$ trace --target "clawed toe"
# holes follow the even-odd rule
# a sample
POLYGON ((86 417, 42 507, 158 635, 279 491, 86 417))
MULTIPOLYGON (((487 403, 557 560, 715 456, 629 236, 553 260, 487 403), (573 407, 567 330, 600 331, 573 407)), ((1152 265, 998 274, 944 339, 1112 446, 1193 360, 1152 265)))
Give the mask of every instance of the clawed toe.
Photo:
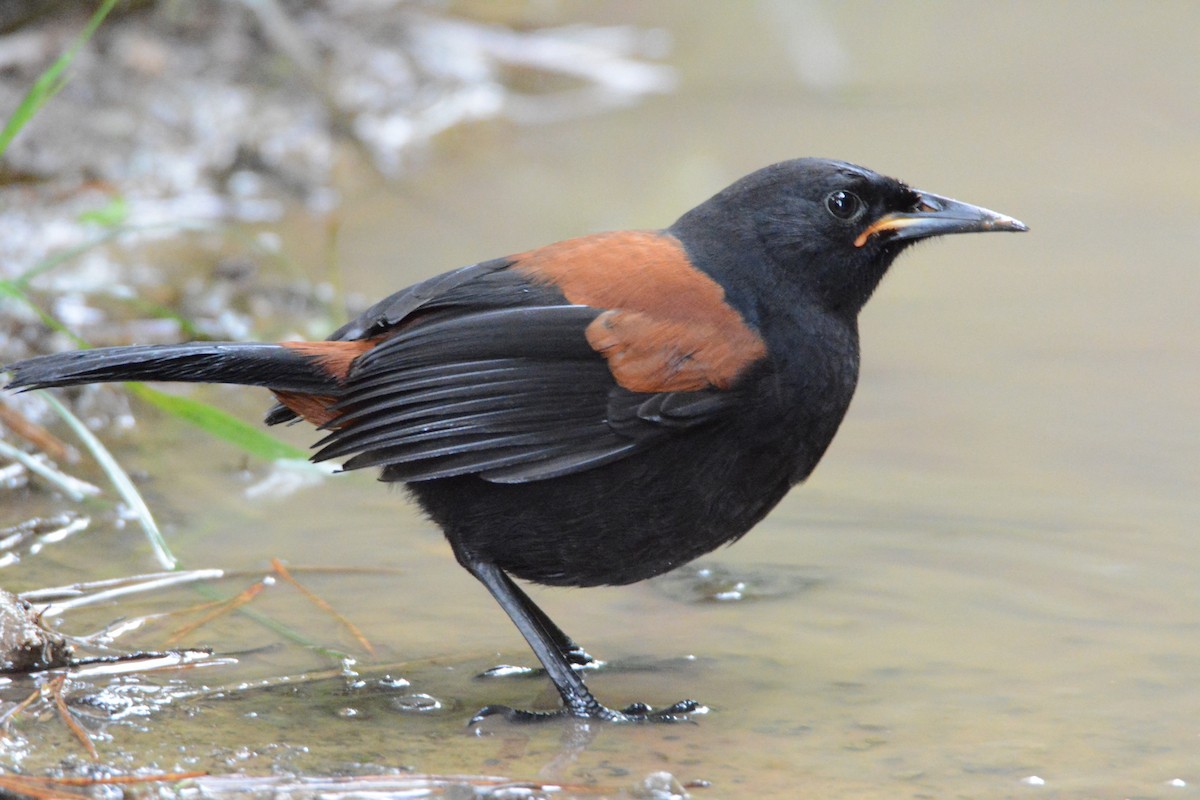
MULTIPOLYGON (((545 675, 545 670, 540 668, 502 664, 486 669, 476 677, 486 679, 512 677, 539 677, 545 675)), ((562 654, 571 668, 576 672, 599 670, 608 663, 592 656, 580 647, 576 646, 568 650, 564 650, 562 654)))
POLYGON ((530 667, 505 664, 501 664, 488 668, 475 677, 483 679, 502 678, 518 676, 523 677, 529 677, 544 674, 544 670, 530 667))
POLYGON ((567 713, 565 709, 556 711, 533 711, 517 709, 504 705, 488 705, 478 711, 468 723, 468 727, 474 727, 492 717, 499 717, 510 723, 523 724, 545 722, 566 717, 567 713))
POLYGON ((709 708, 697 701, 688 699, 677 702, 669 706, 656 710, 644 703, 635 703, 618 713, 625 719, 619 721, 667 723, 691 722, 691 715, 708 713, 709 708))
MULTIPOLYGON (((511 579, 498 565, 471 557, 468 553, 457 552, 460 562, 486 586, 524 635, 562 700, 562 709, 552 712, 531 712, 500 705, 488 705, 471 718, 469 725, 478 732, 480 724, 494 716, 508 722, 524 724, 562 718, 585 722, 591 721, 621 723, 664 722, 670 723, 689 721, 691 715, 707 712, 707 708, 694 701, 683 701, 657 711, 644 704, 636 703, 621 711, 610 709, 600 704, 586 685, 581 672, 602 665, 558 628, 511 579)), ((486 677, 520 674, 524 671, 510 667, 497 667, 483 673, 486 677)))
POLYGON ((474 727, 492 717, 499 717, 510 723, 519 724, 539 723, 560 719, 583 719, 615 723, 675 723, 690 722, 692 715, 708 713, 708 707, 694 700, 684 700, 657 710, 644 703, 634 703, 619 711, 599 705, 575 711, 565 707, 555 711, 529 711, 502 705, 490 705, 483 708, 471 718, 467 726, 474 727))

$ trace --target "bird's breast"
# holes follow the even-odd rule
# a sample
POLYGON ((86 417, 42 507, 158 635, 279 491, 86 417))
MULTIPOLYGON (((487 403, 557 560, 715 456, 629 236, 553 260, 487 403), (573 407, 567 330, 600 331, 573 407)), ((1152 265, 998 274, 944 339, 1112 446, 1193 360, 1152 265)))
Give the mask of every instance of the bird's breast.
POLYGON ((768 355, 755 390, 763 406, 760 427, 774 432, 791 456, 790 471, 791 484, 800 483, 812 472, 832 441, 850 405, 857 383, 859 368, 858 336, 855 327, 832 317, 809 315, 791 322, 786 328, 767 329, 768 355))

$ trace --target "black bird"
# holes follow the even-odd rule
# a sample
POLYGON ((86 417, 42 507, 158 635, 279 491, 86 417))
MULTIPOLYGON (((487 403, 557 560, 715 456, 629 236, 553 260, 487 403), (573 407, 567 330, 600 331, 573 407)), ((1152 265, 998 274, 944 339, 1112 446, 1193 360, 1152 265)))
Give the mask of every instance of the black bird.
MULTIPOLYGON (((559 586, 620 585, 651 578, 742 536, 814 469, 844 418, 860 369, 857 315, 897 255, 916 240, 945 234, 1028 229, 1011 217, 922 191, 864 168, 831 160, 801 159, 768 166, 736 182, 662 230, 603 232, 468 266, 404 289, 379 302, 323 342, 217 343, 119 347, 43 356, 13 364, 10 388, 29 389, 108 381, 147 380, 231 383, 267 387, 280 402, 266 417, 270 425, 302 417, 326 432, 313 459, 347 458, 344 468, 380 467, 383 480, 404 482, 425 512, 442 528, 459 562, 486 586, 526 639, 562 697, 560 715, 622 722, 677 719, 699 707, 687 700, 656 712, 640 703, 618 712, 598 703, 575 668, 591 658, 552 622, 511 578, 559 586)), ((499 712, 514 720, 553 716, 489 705, 475 719, 499 712)))

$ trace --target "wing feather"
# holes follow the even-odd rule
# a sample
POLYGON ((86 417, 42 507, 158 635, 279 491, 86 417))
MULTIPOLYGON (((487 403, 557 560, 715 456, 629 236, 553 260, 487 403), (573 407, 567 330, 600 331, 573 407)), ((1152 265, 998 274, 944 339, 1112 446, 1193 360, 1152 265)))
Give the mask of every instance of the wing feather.
MULTIPOLYGON (((345 458, 344 468, 383 467, 383 479, 410 482, 473 474, 500 484, 538 481, 591 469, 647 448, 653 442, 720 419, 736 408, 740 397, 733 375, 758 354, 734 336, 726 347, 720 340, 731 330, 746 338, 727 321, 716 327, 705 317, 721 299, 717 291, 676 267, 671 270, 670 296, 655 301, 653 283, 640 279, 628 285, 637 291, 636 315, 621 317, 620 281, 607 288, 604 265, 579 263, 587 276, 580 279, 527 255, 475 265, 437 277, 386 298, 330 337, 334 340, 369 340, 375 343, 348 366, 313 460, 345 458), (741 360, 730 364, 692 355, 729 350, 741 360), (713 373, 707 379, 691 369, 696 361, 713 373), (680 304, 671 300, 678 295, 703 298, 680 304), (622 375, 640 375, 635 385, 625 384, 622 375), (692 308, 704 312, 688 327, 692 308), (654 336, 633 336, 650 325, 654 336), (516 269, 523 261, 535 269, 516 269), (663 323, 654 322, 661 308, 663 323)), ((677 247, 668 243, 660 253, 677 259, 677 247)), ((271 420, 281 421, 287 413, 272 412, 271 420)), ((568 251, 587 256, 594 247, 568 251)), ((660 247, 646 238, 645 248, 660 247)))

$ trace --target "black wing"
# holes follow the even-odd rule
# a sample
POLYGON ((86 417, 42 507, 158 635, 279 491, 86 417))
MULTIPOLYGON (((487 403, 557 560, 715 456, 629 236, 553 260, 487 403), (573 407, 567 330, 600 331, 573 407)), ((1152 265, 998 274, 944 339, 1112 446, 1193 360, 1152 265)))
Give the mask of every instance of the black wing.
POLYGON ((314 460, 348 457, 344 468, 385 467, 385 479, 410 482, 473 474, 493 482, 516 483, 540 480, 585 470, 622 458, 659 439, 711 421, 736 402, 736 392, 709 389, 687 392, 635 393, 618 386, 604 358, 589 345, 584 331, 605 309, 569 304, 554 286, 536 285, 498 260, 440 276, 389 297, 335 333, 333 339, 381 338, 381 342, 355 361, 331 410, 337 412, 314 460))

